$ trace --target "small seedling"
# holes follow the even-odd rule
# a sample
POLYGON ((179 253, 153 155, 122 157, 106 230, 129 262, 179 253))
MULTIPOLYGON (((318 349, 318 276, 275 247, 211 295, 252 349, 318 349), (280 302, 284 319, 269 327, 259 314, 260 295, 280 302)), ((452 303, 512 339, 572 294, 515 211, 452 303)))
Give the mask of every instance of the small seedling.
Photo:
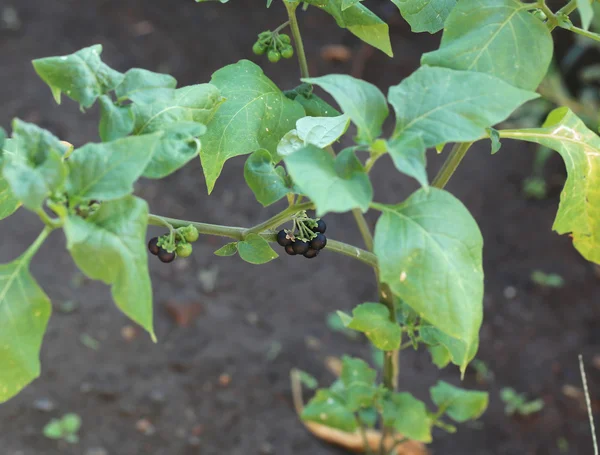
POLYGON ((543 409, 545 404, 543 399, 536 399, 528 401, 526 395, 517 393, 513 388, 503 388, 500 393, 500 397, 505 404, 505 414, 509 416, 516 414, 527 416, 538 412, 543 409))
POLYGON ((549 288, 559 288, 563 287, 565 283, 563 278, 559 275, 554 273, 546 273, 540 270, 534 270, 531 275, 531 280, 536 284, 542 287, 549 288))
POLYGON ((58 419, 53 419, 43 428, 43 435, 50 439, 63 440, 71 444, 76 444, 79 440, 78 433, 82 423, 79 415, 73 413, 69 413, 58 419))

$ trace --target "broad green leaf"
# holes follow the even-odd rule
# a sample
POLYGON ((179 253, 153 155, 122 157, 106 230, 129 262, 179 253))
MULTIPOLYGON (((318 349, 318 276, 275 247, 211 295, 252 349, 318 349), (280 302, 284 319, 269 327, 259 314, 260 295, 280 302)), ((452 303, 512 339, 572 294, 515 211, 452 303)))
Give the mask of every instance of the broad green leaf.
POLYGON ((237 247, 240 256, 243 260, 252 264, 256 264, 258 265, 266 263, 278 257, 278 255, 271 247, 267 241, 257 234, 249 234, 245 240, 238 242, 237 247))
POLYGON ((127 316, 147 330, 154 340, 152 297, 152 289, 148 272, 146 238, 148 207, 146 202, 133 196, 127 196, 121 199, 102 203, 97 211, 85 219, 72 215, 66 218, 64 228, 68 247, 75 262, 85 275, 92 279, 99 280, 112 286, 112 295, 116 304, 127 316))
POLYGON ((376 348, 386 351, 390 351, 399 349, 401 341, 402 331, 399 325, 390 321, 390 314, 388 309, 385 305, 378 303, 367 302, 356 307, 352 313, 352 317, 340 315, 345 326, 363 333, 366 335, 376 348))
POLYGON ((238 251, 237 244, 239 243, 235 242, 230 242, 225 245, 214 252, 215 255, 223 257, 235 255, 238 251))
POLYGON ((577 0, 577 8, 581 18, 582 26, 585 30, 588 30, 593 19, 594 14, 594 10, 591 3, 595 0, 577 0))
POLYGON ((134 115, 131 105, 123 106, 116 106, 108 95, 103 95, 99 97, 100 112, 99 133, 102 142, 108 142, 125 137, 133 131, 135 122, 134 115))
POLYGON ((447 18, 457 2, 457 0, 391 0, 399 9, 402 16, 410 25, 413 32, 424 32, 435 33, 442 29, 447 18))
POLYGON ((387 150, 390 155, 397 170, 407 175, 416 179, 422 187, 427 189, 429 186, 426 168, 426 148, 421 135, 402 135, 387 142, 387 150))
POLYGON ((302 149, 284 158, 287 169, 296 186, 314 202, 316 206, 317 215, 321 216, 328 212, 345 212, 357 207, 366 212, 373 197, 373 190, 369 178, 360 162, 356 157, 353 150, 349 149, 343 150, 335 160, 326 152, 312 145, 308 145, 302 149))
POLYGON ((475 357, 478 347, 478 343, 474 343, 471 347, 469 351, 467 351, 467 347, 463 341, 452 337, 432 326, 424 325, 419 328, 419 334, 425 343, 431 346, 438 345, 448 352, 449 359, 454 364, 461 367, 461 372, 464 376, 466 365, 475 357))
POLYGON ((328 75, 324 77, 303 79, 303 81, 317 85, 332 95, 345 114, 349 116, 358 129, 357 142, 361 143, 370 144, 381 135, 383 122, 387 118, 389 111, 385 97, 377 87, 367 82, 345 75, 328 75))
POLYGON ((393 427, 404 436, 410 439, 428 443, 432 441, 431 432, 432 423, 424 403, 414 397, 409 393, 403 393, 394 393, 384 399, 383 404, 383 418, 385 425, 393 427))
POLYGON ((355 3, 344 9, 344 2, 347 0, 330 0, 326 2, 322 0, 307 0, 306 3, 319 7, 334 17, 338 26, 347 29, 352 33, 363 41, 382 51, 392 58, 393 54, 389 36, 389 29, 388 25, 366 7, 359 3, 355 3))
POLYGON ((427 346, 428 351, 429 351, 432 358, 432 362, 440 369, 445 367, 451 362, 451 357, 450 353, 447 348, 440 344, 433 346, 427 346))
MULTIPOLYGON (((466 351, 470 352, 478 342, 478 333, 482 322, 483 302, 482 237, 476 222, 461 202, 449 193, 435 188, 430 188, 429 193, 422 190, 416 192, 403 203, 393 206, 378 206, 383 212, 376 225, 374 251, 379 261, 381 281, 389 285, 393 293, 426 320, 443 332, 464 342, 466 351)), ((466 368, 468 357, 460 368, 466 368)))
POLYGON ((358 424, 354 413, 348 408, 343 400, 336 394, 328 390, 320 389, 303 410, 301 416, 302 420, 317 423, 346 432, 353 433, 357 428, 358 424))
POLYGON ((277 146, 277 153, 278 157, 284 157, 293 153, 301 149, 306 145, 305 141, 298 136, 298 132, 295 128, 286 133, 282 138, 277 146))
POLYGON ((346 406, 352 411, 356 411, 359 409, 369 407, 373 404, 377 390, 375 383, 377 372, 373 369, 369 367, 367 363, 360 359, 344 356, 342 359, 342 369, 340 378, 345 387, 346 393, 346 406))
POLYGON ((340 112, 322 99, 316 95, 312 94, 310 95, 299 95, 295 97, 295 101, 299 103, 304 108, 306 115, 314 117, 335 117, 341 115, 340 112))
POLYGON ((247 183, 253 192, 258 202, 265 206, 271 205, 284 197, 288 193, 292 191, 289 186, 286 177, 285 169, 280 166, 275 167, 271 154, 266 150, 262 149, 253 153, 248 159, 245 164, 244 171, 244 176, 247 183))
POLYGON ((0 221, 12 215, 20 206, 20 201, 13 195, 8 182, 6 180, 1 174, 0 177, 0 221))
POLYGON ((275 156, 277 145, 284 134, 294 128, 295 122, 305 114, 302 106, 286 97, 272 81, 266 77, 260 67, 249 61, 243 60, 235 64, 224 67, 213 74, 211 83, 218 87, 226 100, 208 125, 208 132, 203 136, 200 154, 209 194, 211 193, 226 160, 233 157, 251 153, 260 149, 265 149, 275 156))
POLYGON ((3 177, 10 187, 11 192, 14 197, 22 202, 24 206, 32 210, 40 208, 46 197, 63 184, 66 176, 66 168, 63 163, 62 159, 67 147, 49 132, 34 125, 15 119, 13 125, 12 154, 5 154, 3 173, 3 177))
POLYGON ((312 144, 320 148, 324 148, 336 142, 348 129, 350 122, 350 118, 346 115, 342 115, 335 117, 306 117, 299 119, 296 123, 296 128, 298 136, 306 142, 312 144))
POLYGON ((110 142, 97 144, 91 143, 75 150, 68 159, 69 174, 66 187, 70 200, 76 203, 82 201, 96 200, 107 201, 121 198, 133 192, 133 185, 142 174, 150 160, 161 138, 161 133, 155 133, 141 136, 132 136, 110 142))
POLYGON ((443 381, 439 381, 436 385, 430 388, 430 392, 432 400, 440 409, 444 409, 446 414, 455 421, 461 423, 479 418, 485 411, 488 405, 489 397, 487 392, 474 391, 470 391, 456 387, 443 381))
POLYGON ((487 136, 486 128, 504 120, 520 105, 540 95, 513 87, 495 77, 480 73, 424 66, 405 79, 398 85, 390 88, 388 98, 396 113, 396 125, 394 136, 421 134, 426 147, 431 147, 448 142, 468 142, 487 136))
MULTIPOLYGON (((461 0, 452 10, 446 22, 440 48, 423 56, 421 60, 422 64, 490 74, 513 86, 528 90, 535 90, 545 76, 551 61, 553 52, 553 43, 551 35, 545 24, 528 12, 530 6, 518 0, 461 0)), ((504 94, 504 88, 497 87, 491 90, 504 94)))
POLYGON ((37 73, 45 83, 49 85, 57 103, 61 103, 61 94, 65 93, 68 97, 79 103, 84 108, 90 108, 99 96, 112 90, 122 82, 124 76, 103 63, 100 57, 102 50, 102 45, 95 45, 80 50, 72 54, 59 57, 51 57, 34 60, 33 65, 37 73))
POLYGON ((51 312, 50 300, 36 282, 29 272, 30 252, 26 253, 11 263, 0 266, 0 366, 0 403, 6 401, 14 396, 32 381, 40 375, 39 353, 46 328, 51 312))
POLYGON ((177 84, 176 79, 170 75, 157 73, 143 69, 133 68, 126 72, 123 80, 120 85, 116 87, 115 92, 120 102, 121 101, 128 99, 138 104, 151 104, 158 99, 166 98, 169 99, 173 96, 173 92, 177 84))
POLYGON ((568 177, 563 190, 557 215, 552 228, 560 234, 571 233, 575 248, 589 261, 600 263, 600 190, 600 139, 597 134, 587 128, 577 116, 566 107, 556 109, 550 113, 542 128, 517 130, 501 132, 501 137, 517 139, 537 143, 557 151, 563 158, 567 171, 568 177))

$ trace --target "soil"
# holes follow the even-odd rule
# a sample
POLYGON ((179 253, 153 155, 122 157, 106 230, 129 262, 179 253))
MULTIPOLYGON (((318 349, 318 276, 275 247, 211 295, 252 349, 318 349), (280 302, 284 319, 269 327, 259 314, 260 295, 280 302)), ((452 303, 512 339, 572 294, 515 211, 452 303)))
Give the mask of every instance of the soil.
MULTIPOLYGON (((346 353, 371 359, 368 344, 331 331, 324 322, 327 313, 373 299, 375 290, 369 268, 326 251, 312 262, 284 255, 263 267, 246 265, 237 258, 218 258, 211 253, 224 242, 208 237, 196 246, 193 258, 167 266, 151 259, 158 344, 154 344, 114 307, 106 286, 83 279, 66 251, 62 235, 56 232, 38 254, 31 270, 53 301, 55 309, 42 350, 43 376, 0 408, 0 446, 2 455, 104 454, 117 455, 151 454, 306 455, 343 453, 313 438, 298 421, 291 402, 289 372, 294 366, 306 370, 326 385, 334 378, 325 367, 325 357, 346 353), (69 445, 46 439, 41 430, 50 419, 69 412, 79 413, 83 421, 79 444, 69 445)), ((491 158, 488 144, 476 145, 448 187, 473 212, 485 237, 484 262, 486 273, 485 316, 478 357, 494 375, 483 381, 470 369, 462 386, 490 391, 490 408, 478 422, 461 426, 454 436, 435 430, 432 454, 529 455, 592 454, 591 436, 581 394, 577 355, 584 354, 596 415, 600 406, 600 329, 599 280, 594 268, 573 249, 570 239, 550 231, 559 200, 557 188, 547 200, 527 200, 520 189, 532 166, 534 147, 508 142, 491 158), (542 411, 527 418, 508 417, 498 394, 504 386, 546 401, 542 411), (546 290, 532 283, 529 276, 534 269, 560 274, 566 280, 562 289, 546 290)), ((208 81, 215 69, 251 55, 250 47, 257 32, 273 27, 285 16, 277 3, 268 15, 261 2, 197 3, 190 0, 2 0, 4 22, 0 34, 0 124, 7 128, 13 116, 36 122, 77 145, 97 138, 97 112, 93 109, 84 116, 72 101, 56 106, 47 87, 36 76, 29 62, 32 58, 69 53, 95 43, 104 44, 104 60, 121 71, 135 66, 174 74, 181 85, 208 81)), ((161 182, 142 182, 136 192, 150 201, 152 212, 214 223, 249 226, 271 215, 277 208, 262 209, 243 183, 243 157, 228 162, 212 196, 208 197, 198 161, 161 182)), ((391 20, 394 61, 375 51, 360 71, 362 77, 384 89, 399 82, 417 67, 421 53, 436 47, 440 36, 413 35, 392 10, 373 1, 372 6, 391 20)), ((325 14, 314 9, 302 17, 311 73, 350 72, 352 61, 337 63, 320 59, 320 49, 327 44, 345 44, 356 54, 362 49, 356 39, 337 29, 325 14)), ((439 379, 461 384, 457 368, 435 369, 426 352, 406 350, 401 358, 401 387, 427 400, 427 389, 439 379)), ((23 209, 1 224, 0 262, 7 262, 21 253, 41 229, 37 218, 23 209)), ((399 202, 416 187, 382 162, 375 170, 376 198, 381 202, 399 202)), ((328 236, 360 244, 360 238, 349 216, 327 216, 328 236)), ((285 88, 297 85, 297 68, 292 60, 276 65, 265 63, 267 74, 285 88)), ((547 178, 559 182, 564 179, 564 167, 557 157, 547 165, 547 178)), ((430 173, 439 168, 441 158, 430 154, 430 173)))

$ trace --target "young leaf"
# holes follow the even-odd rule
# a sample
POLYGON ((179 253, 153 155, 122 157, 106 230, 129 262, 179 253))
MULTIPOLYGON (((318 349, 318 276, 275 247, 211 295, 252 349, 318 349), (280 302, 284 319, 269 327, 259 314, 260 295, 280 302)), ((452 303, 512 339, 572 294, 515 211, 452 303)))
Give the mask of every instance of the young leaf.
POLYGON ((248 185, 252 190, 258 202, 265 206, 271 205, 281 199, 288 193, 292 191, 287 184, 285 169, 280 166, 275 167, 273 163, 271 154, 264 148, 253 153, 248 159, 245 164, 244 171, 244 176, 248 185))
POLYGON ((75 262, 85 275, 93 279, 100 280, 112 286, 112 293, 115 303, 127 316, 147 330, 154 340, 152 297, 152 291, 147 262, 146 237, 148 210, 146 202, 133 196, 127 196, 118 200, 103 202, 98 210, 86 219, 71 215, 65 220, 64 230, 67 238, 67 246, 75 262))
MULTIPOLYGON (((401 204, 394 206, 378 206, 383 212, 376 225, 374 249, 379 261, 381 281, 388 284, 392 291, 423 318, 445 333, 464 342, 468 353, 478 342, 478 333, 482 321, 483 303, 482 236, 474 219, 461 202, 449 193, 431 187, 429 191, 419 190, 401 204)), ((460 368, 466 368, 468 357, 460 368)))
POLYGON ((90 143, 74 151, 68 160, 69 174, 66 187, 70 200, 76 202, 94 200, 108 201, 121 198, 133 192, 133 184, 142 174, 150 160, 161 137, 161 133, 154 133, 141 136, 128 137, 110 142, 98 144, 90 143))
POLYGON ((296 123, 296 127, 297 135, 306 143, 312 144, 320 148, 324 148, 336 142, 348 129, 350 122, 350 118, 346 115, 342 115, 335 117, 306 117, 299 119, 296 123))
POLYGON ((577 8, 581 18, 582 26, 583 30, 588 30, 594 16, 594 9, 592 5, 593 0, 577 0, 577 8))
POLYGON ((32 62, 35 70, 44 82, 49 85, 57 103, 61 103, 61 94, 64 93, 85 108, 91 107, 99 96, 112 90, 122 82, 124 76, 103 63, 100 57, 102 50, 102 45, 95 45, 66 56, 37 59, 32 62))
POLYGON ((82 422, 80 416, 76 414, 72 413, 67 413, 69 414, 65 414, 61 420, 62 427, 65 432, 73 434, 79 431, 82 422))
POLYGON ((345 387, 346 393, 346 405, 352 412, 362 408, 370 407, 373 403, 377 390, 375 383, 377 372, 369 367, 367 363, 360 359, 344 356, 342 360, 342 370, 340 378, 345 387))
POLYGON ((67 149, 57 138, 47 131, 32 124, 15 119, 13 123, 12 155, 6 155, 3 171, 3 177, 10 186, 11 191, 15 198, 21 201, 25 207, 35 210, 41 207, 42 203, 51 192, 59 188, 64 182, 66 175, 66 169, 61 158, 67 149))
MULTIPOLYGON (((528 12, 530 6, 518 0, 461 0, 452 10, 446 22, 440 48, 423 56, 421 62, 425 65, 439 66, 459 70, 467 70, 490 74, 514 86, 527 90, 535 90, 545 76, 551 61, 553 52, 553 43, 551 35, 546 25, 528 12)), ((498 93, 505 93, 499 88, 495 88, 498 93)))
POLYGON ((306 144, 304 140, 300 138, 296 129, 293 129, 286 133, 282 138, 277 146, 277 155, 280 157, 284 157, 293 153, 303 148, 306 144))
POLYGON ((506 119, 516 108, 525 102, 538 97, 536 93, 525 91, 511 86, 495 77, 486 74, 423 66, 399 84, 389 89, 388 99, 396 111, 395 137, 408 134, 421 134, 426 147, 431 147, 448 142, 468 142, 487 136, 486 128, 506 119))
POLYGON ((409 393, 393 393, 386 397, 383 402, 383 418, 385 426, 391 426, 407 438, 427 443, 432 442, 431 429, 432 423, 427 411, 425 404, 421 401, 415 398, 409 393))
POLYGON ((318 217, 328 212, 345 212, 355 208, 360 208, 363 212, 367 211, 373 196, 373 190, 369 178, 360 162, 356 157, 353 150, 347 149, 341 152, 335 160, 326 152, 312 145, 308 145, 302 149, 284 158, 287 169, 296 186, 315 203, 318 217))
POLYGON ((494 155, 500 150, 501 146, 500 136, 498 130, 497 130, 493 128, 488 128, 487 131, 489 135, 491 143, 491 154, 494 155))
POLYGON ((456 338, 454 338, 434 327, 429 325, 422 325, 419 330, 419 334, 423 341, 425 343, 431 346, 442 347, 448 354, 448 358, 455 365, 461 367, 461 373, 464 374, 466 365, 474 358, 478 348, 478 343, 474 343, 468 352, 464 342, 456 338))
POLYGON ((560 234, 572 233, 575 248, 589 261, 600 263, 600 193, 598 189, 600 185, 600 138, 592 131, 573 113, 567 107, 556 109, 550 113, 542 128, 501 132, 501 137, 517 139, 537 143, 557 151, 562 157, 566 165, 568 176, 562 193, 558 212, 552 228, 560 234))
POLYGON ((283 135, 294 128, 295 122, 305 114, 301 105, 287 98, 271 80, 266 77, 260 67, 249 61, 243 60, 235 64, 224 67, 213 74, 211 83, 220 89, 226 100, 208 125, 208 130, 202 140, 201 160, 209 194, 213 189, 216 181, 222 170, 225 161, 232 157, 251 153, 259 149, 266 149, 274 156, 278 144, 283 135))
POLYGON ((237 246, 240 257, 247 262, 258 265, 266 263, 278 257, 278 255, 271 247, 267 241, 257 234, 249 234, 245 240, 238 242, 237 246))
POLYGON ((100 112, 99 133, 102 142, 108 142, 125 137, 133 131, 135 122, 134 115, 131 105, 123 106, 118 106, 114 104, 111 98, 107 95, 103 95, 99 97, 100 112))
POLYGON ((423 32, 435 33, 442 29, 447 18, 457 2, 457 0, 391 0, 399 9, 404 19, 410 24, 412 31, 416 33, 423 32))
POLYGON ((366 7, 359 3, 355 3, 345 8, 343 4, 346 0, 330 0, 326 3, 321 0, 307 0, 306 3, 319 7, 334 17, 339 27, 347 29, 356 36, 365 42, 382 51, 392 58, 393 54, 389 36, 389 29, 388 25, 366 7))
POLYGON ((387 150, 391 157, 396 168, 401 172, 416 179, 423 188, 428 189, 429 185, 426 168, 426 148, 421 135, 402 135, 387 142, 387 150))
POLYGON ((44 426, 43 432, 44 436, 50 439, 60 439, 64 437, 63 431, 62 424, 61 420, 57 419, 52 419, 49 423, 44 426))
POLYGON ((430 392, 432 400, 440 409, 444 409, 446 414, 455 421, 461 423, 479 418, 483 414, 487 407, 489 398, 487 392, 474 391, 470 391, 456 387, 443 381, 439 381, 436 385, 430 388, 430 392))
POLYGON ((152 104, 158 99, 171 99, 177 83, 175 78, 167 74, 157 73, 143 69, 133 68, 126 72, 123 80, 120 85, 116 87, 115 92, 119 101, 130 100, 137 104, 152 104))
POLYGON ((51 312, 50 300, 36 282, 29 272, 30 254, 26 253, 13 262, 0 266, 0 365, 0 403, 4 402, 13 397, 40 374, 39 354, 43 338, 51 312))
POLYGON ((367 82, 345 75, 328 75, 324 77, 303 79, 303 81, 317 85, 332 95, 345 114, 349 116, 358 129, 357 143, 370 144, 381 135, 383 122, 387 118, 389 111, 385 97, 378 88, 367 82))
POLYGON ((354 432, 357 428, 358 424, 354 414, 346 405, 344 401, 337 395, 326 389, 320 389, 302 411, 301 417, 303 421, 314 422, 346 432, 354 432))
POLYGON ((225 245, 214 252, 215 255, 223 257, 235 255, 238 251, 237 244, 238 246, 238 242, 230 242, 225 245))
POLYGON ((345 316, 340 316, 346 327, 356 330, 365 334, 376 348, 386 351, 396 350, 400 347, 402 331, 399 325, 390 321, 390 316, 388 308, 384 304, 368 302, 357 306, 353 311, 353 317, 345 316))

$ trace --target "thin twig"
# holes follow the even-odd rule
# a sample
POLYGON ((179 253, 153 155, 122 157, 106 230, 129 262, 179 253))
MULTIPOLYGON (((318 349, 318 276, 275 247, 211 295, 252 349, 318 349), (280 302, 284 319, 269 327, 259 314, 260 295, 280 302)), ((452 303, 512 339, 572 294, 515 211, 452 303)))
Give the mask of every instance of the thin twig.
POLYGON ((582 379, 588 414, 592 436, 593 445, 594 449, 594 455, 599 455, 599 452, 596 434, 594 421, 592 408, 588 386, 584 366, 583 359, 581 354, 578 355, 579 361, 580 371, 582 379))

